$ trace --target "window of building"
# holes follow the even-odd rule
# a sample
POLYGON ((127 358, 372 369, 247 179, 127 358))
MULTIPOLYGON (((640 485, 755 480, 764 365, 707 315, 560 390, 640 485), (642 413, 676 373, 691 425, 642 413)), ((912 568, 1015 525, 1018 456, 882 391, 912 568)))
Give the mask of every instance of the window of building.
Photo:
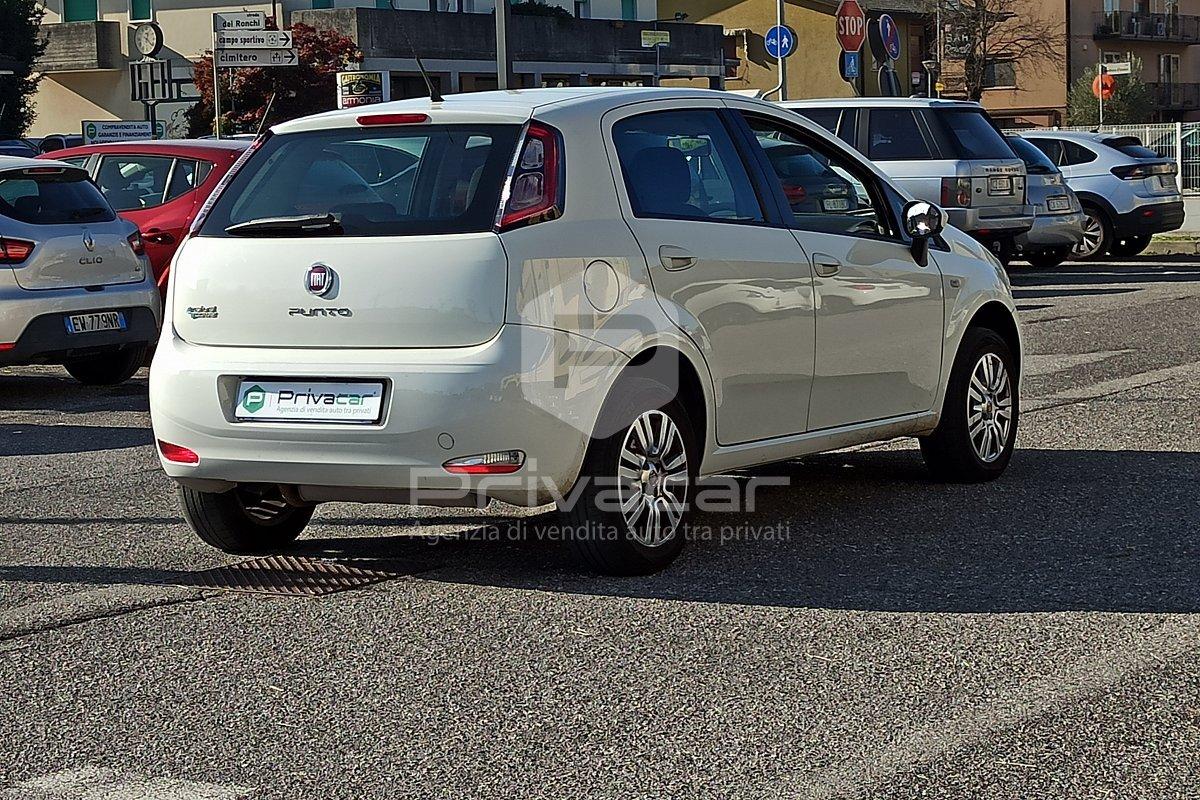
POLYGON ((325 9, 334 7, 334 0, 312 0, 312 9, 325 9))
POLYGON ((98 0, 63 0, 63 14, 62 18, 64 22, 93 21, 98 20, 98 0))
POLYGON ((629 20, 636 20, 638 17, 638 13, 637 0, 622 0, 621 6, 622 12, 622 19, 629 20))
POLYGON ((1015 62, 1012 58, 1005 58, 990 59, 986 64, 984 69, 983 88, 1016 88, 1015 62))
POLYGON ((1180 72, 1180 56, 1177 54, 1163 54, 1159 56, 1159 80, 1161 83, 1174 84, 1179 80, 1180 72))
POLYGON ((933 158, 929 148, 912 110, 901 108, 871 108, 869 114, 869 136, 868 157, 873 160, 923 160, 933 158))
POLYGON ((391 0, 375 0, 376 7, 382 9, 389 9, 393 8, 391 0))
POLYGON ((130 22, 144 22, 153 20, 153 5, 152 0, 129 0, 129 18, 130 22))

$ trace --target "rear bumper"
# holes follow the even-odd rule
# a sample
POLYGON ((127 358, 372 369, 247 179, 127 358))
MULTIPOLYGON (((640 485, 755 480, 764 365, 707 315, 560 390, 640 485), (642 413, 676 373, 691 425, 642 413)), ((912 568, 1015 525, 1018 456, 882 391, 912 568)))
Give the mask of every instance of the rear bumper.
POLYGON ((1120 237, 1149 235, 1177 230, 1182 227, 1185 217, 1184 203, 1180 200, 1138 206, 1134 211, 1116 215, 1114 222, 1114 232, 1120 237))
POLYGON ((17 286, 10 270, 0 270, 0 343, 15 344, 0 351, 0 365, 8 366, 33 363, 61 363, 66 360, 126 345, 151 343, 157 339, 161 322, 161 301, 157 289, 149 279, 136 284, 114 286, 93 292, 81 289, 27 291, 17 286), (121 310, 126 318, 127 330, 76 334, 67 333, 63 317, 69 314, 121 310))
POLYGON ((1017 237, 1016 243, 1018 250, 1023 251, 1046 247, 1069 247, 1079 243, 1083 237, 1083 213, 1073 213, 1037 216, 1030 231, 1017 237))
POLYGON ((951 224, 977 238, 989 238, 1012 237, 1030 230, 1034 224, 1035 216, 1033 206, 1004 207, 993 208, 950 208, 946 210, 951 224))
POLYGON ((532 326, 506 325, 495 339, 477 347, 403 350, 364 349, 294 350, 196 346, 167 334, 158 346, 150 377, 151 412, 155 438, 191 449, 200 456, 198 465, 161 462, 169 477, 203 491, 221 491, 241 482, 293 486, 306 501, 354 500, 452 506, 477 504, 489 498, 526 506, 549 503, 572 489, 608 386, 628 359, 620 352, 572 334, 532 326), (377 425, 351 425, 236 421, 232 416, 238 383, 245 378, 285 380, 382 380, 385 384, 383 417, 377 425), (525 466, 507 477, 449 475, 441 465, 454 458, 513 449, 526 453, 525 466))

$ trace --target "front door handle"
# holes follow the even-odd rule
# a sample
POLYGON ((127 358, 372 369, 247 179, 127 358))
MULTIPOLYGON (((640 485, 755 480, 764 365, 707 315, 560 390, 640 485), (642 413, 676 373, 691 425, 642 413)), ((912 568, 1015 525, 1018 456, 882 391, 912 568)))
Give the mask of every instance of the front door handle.
POLYGON ((837 259, 831 257, 817 254, 813 256, 812 262, 816 275, 820 277, 831 277, 838 274, 842 265, 837 259))
POLYGON ((170 233, 157 228, 148 228, 144 233, 143 237, 146 241, 157 244, 171 244, 175 242, 175 237, 170 233))
POLYGON ((663 267, 669 270, 680 270, 688 268, 694 265, 697 261, 696 256, 684 248, 672 245, 664 245, 659 248, 660 261, 663 267))

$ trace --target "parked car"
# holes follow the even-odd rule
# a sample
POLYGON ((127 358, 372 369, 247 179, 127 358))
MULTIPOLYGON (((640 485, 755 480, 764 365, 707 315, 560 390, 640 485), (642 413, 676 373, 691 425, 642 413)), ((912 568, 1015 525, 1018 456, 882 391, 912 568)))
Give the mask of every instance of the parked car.
POLYGON ((55 152, 52 157, 87 169, 116 212, 140 228, 159 290, 165 292, 170 261, 196 215, 220 180, 251 143, 240 140, 158 140, 88 145, 55 152))
POLYGON ((1034 225, 1031 231, 1018 237, 1016 241, 1016 251, 1032 265, 1042 269, 1057 267, 1069 258, 1074 247, 1082 243, 1084 218, 1080 201, 1067 185, 1060 170, 1045 154, 1030 142, 1019 137, 1011 136, 1006 138, 1010 146, 1026 164, 1028 201, 1035 209, 1034 225))
POLYGON ((0 156, 0 366, 35 363, 60 364, 83 384, 117 384, 129 379, 145 361, 148 345, 157 338, 162 307, 136 226, 118 218, 83 170, 63 162, 0 156))
POLYGON ((861 152, 905 190, 917 198, 938 204, 948 212, 950 223, 989 246, 1005 264, 1015 254, 1016 238, 1032 229, 1035 210, 1027 204, 1025 165, 1009 146, 985 110, 977 103, 921 98, 842 98, 783 102, 783 106, 825 127, 861 152))
POLYGON ((1020 134, 1043 151, 1062 171, 1068 184, 1079 197, 1084 213, 1084 240, 1073 250, 1073 257, 1082 260, 1098 259, 1109 253, 1120 258, 1137 255, 1147 247, 1154 234, 1176 230, 1183 226, 1185 212, 1177 181, 1177 166, 1174 162, 1143 146, 1136 137, 1099 133, 1054 131, 1031 131, 1020 134))
POLYGON ((85 140, 82 135, 76 134, 50 134, 36 140, 38 151, 41 154, 51 153, 83 145, 85 140))
POLYGON ((0 156, 34 157, 38 154, 38 150, 29 141, 22 139, 6 139, 0 141, 0 156))
POLYGON ((902 195, 867 159, 803 119, 770 104, 711 90, 563 88, 451 95, 442 102, 414 99, 292 120, 273 127, 216 198, 175 257, 165 326, 150 375, 151 413, 162 465, 179 487, 184 516, 202 540, 231 553, 285 549, 305 529, 317 503, 334 500, 449 505, 499 500, 529 507, 556 502, 566 514, 564 528, 586 565, 621 575, 661 569, 680 552, 698 477, 863 442, 915 435, 934 475, 959 482, 999 477, 1010 459, 1018 423, 1021 340, 1005 270, 983 245, 945 224, 940 208, 902 195), (785 180, 767 152, 781 144, 805 148, 851 186, 862 207, 793 211, 785 180))

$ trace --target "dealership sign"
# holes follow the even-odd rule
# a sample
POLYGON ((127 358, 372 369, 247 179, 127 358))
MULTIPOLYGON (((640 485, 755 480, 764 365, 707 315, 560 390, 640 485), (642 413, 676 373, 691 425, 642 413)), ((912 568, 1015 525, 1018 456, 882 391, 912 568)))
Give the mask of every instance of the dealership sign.
POLYGON ((350 71, 337 73, 337 100, 339 108, 352 108, 390 101, 390 74, 385 72, 369 71, 350 71))
POLYGON ((156 124, 149 121, 95 120, 82 120, 81 125, 81 133, 85 144, 89 144, 143 140, 155 138, 162 138, 165 134, 165 125, 161 122, 156 124))

